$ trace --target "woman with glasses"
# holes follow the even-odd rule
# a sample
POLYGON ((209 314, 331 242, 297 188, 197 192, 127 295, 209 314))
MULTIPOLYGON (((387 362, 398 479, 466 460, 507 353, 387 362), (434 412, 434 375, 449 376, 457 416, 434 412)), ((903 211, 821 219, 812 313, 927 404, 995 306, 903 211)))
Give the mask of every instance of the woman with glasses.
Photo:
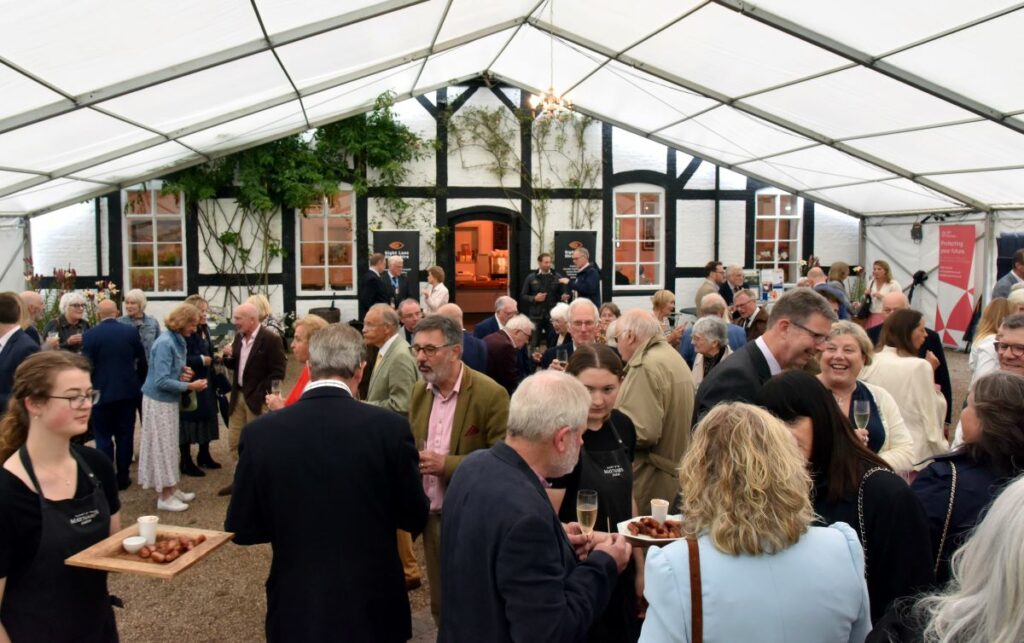
POLYGON ((887 390, 896 401, 914 444, 913 461, 919 471, 925 460, 948 451, 949 445, 944 435, 945 400, 936 389, 932 364, 916 355, 927 337, 922 313, 906 309, 892 312, 884 323, 872 362, 863 368, 859 379, 887 390))
POLYGON ((118 636, 105 572, 67 566, 64 560, 121 530, 115 471, 108 458, 96 450, 70 443, 70 438, 84 433, 99 392, 92 389, 88 361, 83 357, 58 350, 31 355, 17 368, 11 399, 0 426, 0 552, 0 641, 64 641, 117 642, 118 636))
POLYGON ((183 394, 206 390, 207 379, 194 379, 194 372, 186 366, 186 339, 195 332, 201 318, 200 310, 187 302, 174 308, 164 321, 167 332, 161 334, 154 343, 151 351, 149 368, 143 388, 143 414, 138 471, 138 481, 143 488, 153 488, 158 492, 157 509, 165 511, 184 511, 195 495, 176 489, 180 476, 179 417, 183 394))
POLYGON ((57 348, 76 353, 81 351, 84 332, 90 328, 90 324, 84 319, 86 303, 84 296, 76 292, 67 292, 61 298, 59 304, 60 315, 47 323, 43 333, 47 347, 51 349, 57 348))
POLYGON ((911 487, 921 500, 928 515, 936 561, 936 582, 943 583, 949 580, 949 561, 954 551, 964 542, 985 509, 1009 481, 1024 472, 1024 376, 999 371, 980 377, 973 386, 967 404, 960 417, 964 443, 951 453, 939 456, 920 473, 911 487))

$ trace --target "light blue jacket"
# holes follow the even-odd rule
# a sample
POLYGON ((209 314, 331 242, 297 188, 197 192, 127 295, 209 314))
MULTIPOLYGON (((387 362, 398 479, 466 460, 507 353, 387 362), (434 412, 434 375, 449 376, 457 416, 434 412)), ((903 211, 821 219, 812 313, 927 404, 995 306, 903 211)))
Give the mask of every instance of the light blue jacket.
POLYGON ((145 350, 147 360, 151 361, 150 353, 154 342, 161 332, 159 323, 154 317, 143 314, 142 319, 136 319, 125 315, 118 318, 119 322, 136 327, 139 333, 140 339, 145 350))
POLYGON ((188 383, 179 380, 186 358, 186 346, 184 337, 175 332, 168 331, 160 335, 154 342, 151 350, 149 367, 145 383, 142 388, 142 394, 154 400, 164 402, 178 402, 182 393, 188 391, 188 383))
MULTIPOLYGON (((705 642, 812 643, 863 642, 871 627, 868 595, 864 575, 864 560, 861 546, 854 531, 843 522, 827 527, 810 527, 797 543, 774 555, 728 555, 717 550, 705 533, 699 540, 705 642)), ((689 643, 691 636, 691 608, 688 547, 685 540, 673 543, 664 548, 651 547, 646 558, 644 595, 649 604, 640 643, 689 643)))

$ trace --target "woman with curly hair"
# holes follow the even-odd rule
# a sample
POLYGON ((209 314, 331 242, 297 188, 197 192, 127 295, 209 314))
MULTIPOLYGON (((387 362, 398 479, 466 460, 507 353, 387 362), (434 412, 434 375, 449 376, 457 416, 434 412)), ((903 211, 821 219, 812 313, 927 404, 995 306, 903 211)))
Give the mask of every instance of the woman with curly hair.
POLYGON ((780 642, 863 641, 870 628, 862 549, 853 530, 844 524, 816 528, 810 500, 811 479, 787 427, 765 410, 744 403, 722 403, 713 408, 696 428, 693 441, 681 464, 683 534, 686 538, 662 548, 652 547, 647 555, 645 596, 650 604, 640 640, 661 643, 690 641, 694 622, 703 622, 703 641, 739 641, 780 642), (693 614, 691 564, 695 557, 700 569, 700 615, 693 614))

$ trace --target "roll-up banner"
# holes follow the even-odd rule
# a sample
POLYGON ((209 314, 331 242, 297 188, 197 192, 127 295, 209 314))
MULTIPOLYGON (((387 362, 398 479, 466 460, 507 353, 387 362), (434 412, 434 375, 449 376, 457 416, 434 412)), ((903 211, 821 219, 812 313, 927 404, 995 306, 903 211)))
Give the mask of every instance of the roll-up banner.
POLYGON ((935 327, 945 345, 962 348, 964 344, 963 337, 970 324, 974 308, 975 290, 975 263, 976 231, 974 225, 941 225, 939 237, 939 277, 935 327))
POLYGON ((576 276, 577 269, 572 260, 573 251, 582 247, 589 251, 590 263, 597 265, 596 256, 596 244, 597 240, 596 231, 554 231, 554 251, 553 256, 556 271, 571 279, 576 276))
POLYGON ((419 291, 419 231, 411 230, 374 230, 373 235, 373 251, 381 253, 388 257, 395 255, 401 256, 404 262, 403 271, 410 283, 415 284, 415 293, 419 291))

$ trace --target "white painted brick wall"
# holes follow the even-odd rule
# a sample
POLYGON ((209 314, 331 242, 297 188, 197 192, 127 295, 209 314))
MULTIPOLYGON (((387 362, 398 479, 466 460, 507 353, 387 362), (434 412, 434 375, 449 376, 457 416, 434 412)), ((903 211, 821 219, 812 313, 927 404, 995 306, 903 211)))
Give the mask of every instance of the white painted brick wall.
POLYGON ((689 200, 680 200, 676 202, 678 222, 676 237, 676 261, 678 266, 689 267, 704 266, 714 256, 714 201, 710 200, 693 201, 689 200))
POLYGON ((634 170, 650 170, 662 173, 666 172, 666 164, 667 154, 665 146, 627 131, 615 128, 612 134, 613 164, 613 172, 618 173, 634 170))
POLYGON ((50 277, 54 268, 73 268, 81 275, 95 275, 99 272, 96 260, 95 215, 94 200, 67 207, 35 217, 31 221, 32 253, 35 273, 50 277))

